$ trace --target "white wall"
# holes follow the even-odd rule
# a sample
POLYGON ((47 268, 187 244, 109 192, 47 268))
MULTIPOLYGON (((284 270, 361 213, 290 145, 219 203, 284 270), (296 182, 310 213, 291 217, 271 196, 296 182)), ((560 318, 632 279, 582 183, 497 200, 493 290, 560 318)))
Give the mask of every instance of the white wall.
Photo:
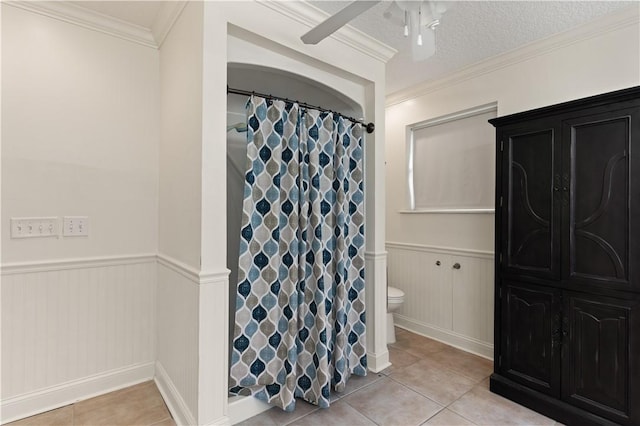
MULTIPOLYGON (((38 240, 2 240, 3 274, 13 274, 18 287, 36 285, 25 294, 3 285, 3 303, 25 303, 44 286, 58 296, 80 284, 73 295, 86 318, 74 318, 74 322, 89 324, 95 314, 82 303, 105 295, 136 300, 133 290, 141 280, 125 272, 131 264, 148 264, 158 251, 157 283, 153 274, 148 296, 158 305, 143 308, 144 314, 157 312, 157 336, 150 333, 147 343, 154 348, 157 337, 156 379, 180 422, 206 424, 227 422, 227 368, 228 272, 226 268, 225 161, 227 38, 230 27, 254 34, 251 43, 305 65, 297 71, 321 70, 323 76, 332 76, 328 83, 340 82, 343 91, 362 102, 366 118, 376 123, 378 132, 367 137, 367 235, 368 325, 372 331, 368 341, 371 367, 381 369, 389 365, 384 336, 385 279, 384 262, 384 182, 382 165, 384 160, 384 62, 369 42, 346 43, 332 37, 319 46, 305 46, 298 39, 319 16, 308 19, 288 10, 301 5, 255 2, 192 2, 188 3, 159 51, 78 26, 3 4, 3 63, 2 230, 10 216, 89 215, 90 238, 38 240), (86 293, 78 280, 92 276, 98 293, 86 293), (59 269, 75 271, 59 281, 55 279, 59 269), (52 277, 33 279, 26 275, 46 271, 52 277), (106 275, 84 270, 116 268, 106 275)), ((121 368, 118 375, 100 374, 91 393, 80 378, 71 399, 149 377, 149 370, 121 368)), ((34 390, 31 406, 45 407, 37 397, 60 388, 34 390)), ((68 346, 91 344, 84 334, 75 336, 68 346)), ((11 319, 16 328, 5 334, 16 336, 28 329, 11 319)), ((65 393, 51 405, 60 404, 65 393)))
POLYGON ((159 238, 158 251, 163 254, 196 268, 200 267, 201 168, 202 154, 202 54, 203 32, 202 3, 190 2, 185 8, 160 49, 161 100, 161 117, 159 193, 159 238))
POLYGON ((190 424, 197 422, 198 412, 199 364, 198 360, 199 298, 200 245, 201 241, 202 108, 203 90, 202 78, 203 20, 203 3, 190 1, 185 7, 160 49, 160 68, 161 118, 159 192, 159 237, 158 252, 160 261, 158 272, 157 383, 175 417, 183 423, 190 424))
POLYGON ((499 58, 444 80, 396 94, 388 100, 386 130, 387 179, 388 195, 386 206, 387 214, 387 241, 402 242, 483 250, 493 250, 493 215, 479 214, 401 214, 397 212, 407 208, 406 161, 406 128, 411 124, 488 103, 497 102, 499 116, 633 86, 640 84, 640 32, 638 22, 638 4, 607 20, 597 31, 584 31, 559 37, 530 47, 519 56, 499 58), (424 94, 411 96, 411 92, 424 94))
POLYGON ((2 234, 2 345, 2 422, 25 416, 153 377, 155 354, 155 304, 158 188, 159 82, 159 58, 158 51, 3 3, 2 8, 2 234), (90 217, 89 237, 32 239, 9 239, 9 217, 82 215, 90 217))
MULTIPOLYGON (((491 254, 494 249, 494 214, 406 214, 398 211, 408 209, 407 196, 406 137, 407 127, 415 123, 486 104, 497 102, 499 116, 633 86, 640 84, 640 44, 639 5, 635 4, 628 9, 585 26, 486 61, 437 81, 418 86, 389 96, 387 100, 386 136, 387 228, 386 236, 390 251, 400 247, 406 252, 412 245, 417 249, 414 258, 419 258, 420 252, 445 247, 463 251, 470 250, 491 254)), ((420 271, 431 266, 418 261, 412 265, 405 263, 401 269, 391 264, 389 280, 392 285, 411 289, 416 285, 403 282, 402 269, 409 268, 420 271)), ((413 321, 423 330, 433 325, 421 320, 408 309, 399 313, 405 317, 405 325, 413 321)), ((406 298, 413 299, 418 295, 409 289, 406 298)), ((485 314, 480 311, 478 321, 484 321, 485 314)), ((424 280, 434 276, 424 271, 424 280)), ((459 303, 454 294, 453 304, 459 303)))
POLYGON ((2 263, 155 252, 157 244, 158 162, 159 84, 158 54, 155 50, 3 4, 2 31, 3 68, 2 95, 2 223, 3 231, 9 229, 9 218, 16 216, 89 216, 90 234, 88 238, 9 239, 9 232, 2 233, 2 263))
POLYGON ((66 263, 41 263, 27 266, 3 267, 2 280, 2 394, 2 423, 32 415, 152 378, 154 374, 156 311, 156 256, 141 256, 106 260, 78 261, 66 263))

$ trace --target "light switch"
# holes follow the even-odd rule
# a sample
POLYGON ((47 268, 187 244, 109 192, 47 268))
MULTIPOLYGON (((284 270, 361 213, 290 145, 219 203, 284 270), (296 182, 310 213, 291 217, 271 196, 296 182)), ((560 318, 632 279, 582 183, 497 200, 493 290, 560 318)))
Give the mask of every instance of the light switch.
POLYGON ((67 237, 72 236, 89 236, 89 222, 87 216, 64 216, 63 219, 63 236, 67 237))
POLYGON ((11 218, 11 232, 10 234, 12 239, 19 238, 54 237, 59 237, 59 222, 58 217, 28 217, 26 218, 11 218))

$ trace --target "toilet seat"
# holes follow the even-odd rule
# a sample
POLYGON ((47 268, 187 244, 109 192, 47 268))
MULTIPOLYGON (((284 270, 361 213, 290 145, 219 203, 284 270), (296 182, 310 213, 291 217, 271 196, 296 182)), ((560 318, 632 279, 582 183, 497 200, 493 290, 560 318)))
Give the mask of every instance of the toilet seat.
POLYGON ((394 320, 393 312, 397 311, 403 305, 405 293, 401 290, 394 287, 388 286, 387 289, 387 344, 396 342, 394 320))
POLYGON ((388 287, 388 300, 391 301, 399 301, 403 300, 404 296, 405 295, 403 291, 397 288, 393 287, 388 287))

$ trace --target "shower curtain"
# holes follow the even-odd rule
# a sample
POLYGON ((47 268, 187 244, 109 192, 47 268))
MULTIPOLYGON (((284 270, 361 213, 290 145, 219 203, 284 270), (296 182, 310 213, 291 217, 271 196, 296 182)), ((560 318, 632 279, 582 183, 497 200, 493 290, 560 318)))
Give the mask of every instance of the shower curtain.
POLYGON ((351 374, 366 376, 364 280, 364 204, 362 126, 337 114, 302 108, 298 104, 252 96, 247 105, 248 135, 247 169, 245 179, 235 325, 230 372, 230 393, 252 396, 292 412, 296 396, 321 407, 329 407, 330 387, 341 392, 351 374))

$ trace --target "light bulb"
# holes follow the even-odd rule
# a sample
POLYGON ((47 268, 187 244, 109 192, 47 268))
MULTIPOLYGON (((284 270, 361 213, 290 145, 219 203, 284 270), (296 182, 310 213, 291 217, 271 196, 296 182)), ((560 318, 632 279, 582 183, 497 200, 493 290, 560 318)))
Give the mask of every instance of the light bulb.
POLYGON ((418 33, 417 44, 420 46, 424 45, 423 44, 422 36, 421 32, 419 35, 418 33))
POLYGON ((408 37, 409 33, 408 20, 408 14, 406 10, 405 9, 404 16, 404 36, 407 37, 408 37))

